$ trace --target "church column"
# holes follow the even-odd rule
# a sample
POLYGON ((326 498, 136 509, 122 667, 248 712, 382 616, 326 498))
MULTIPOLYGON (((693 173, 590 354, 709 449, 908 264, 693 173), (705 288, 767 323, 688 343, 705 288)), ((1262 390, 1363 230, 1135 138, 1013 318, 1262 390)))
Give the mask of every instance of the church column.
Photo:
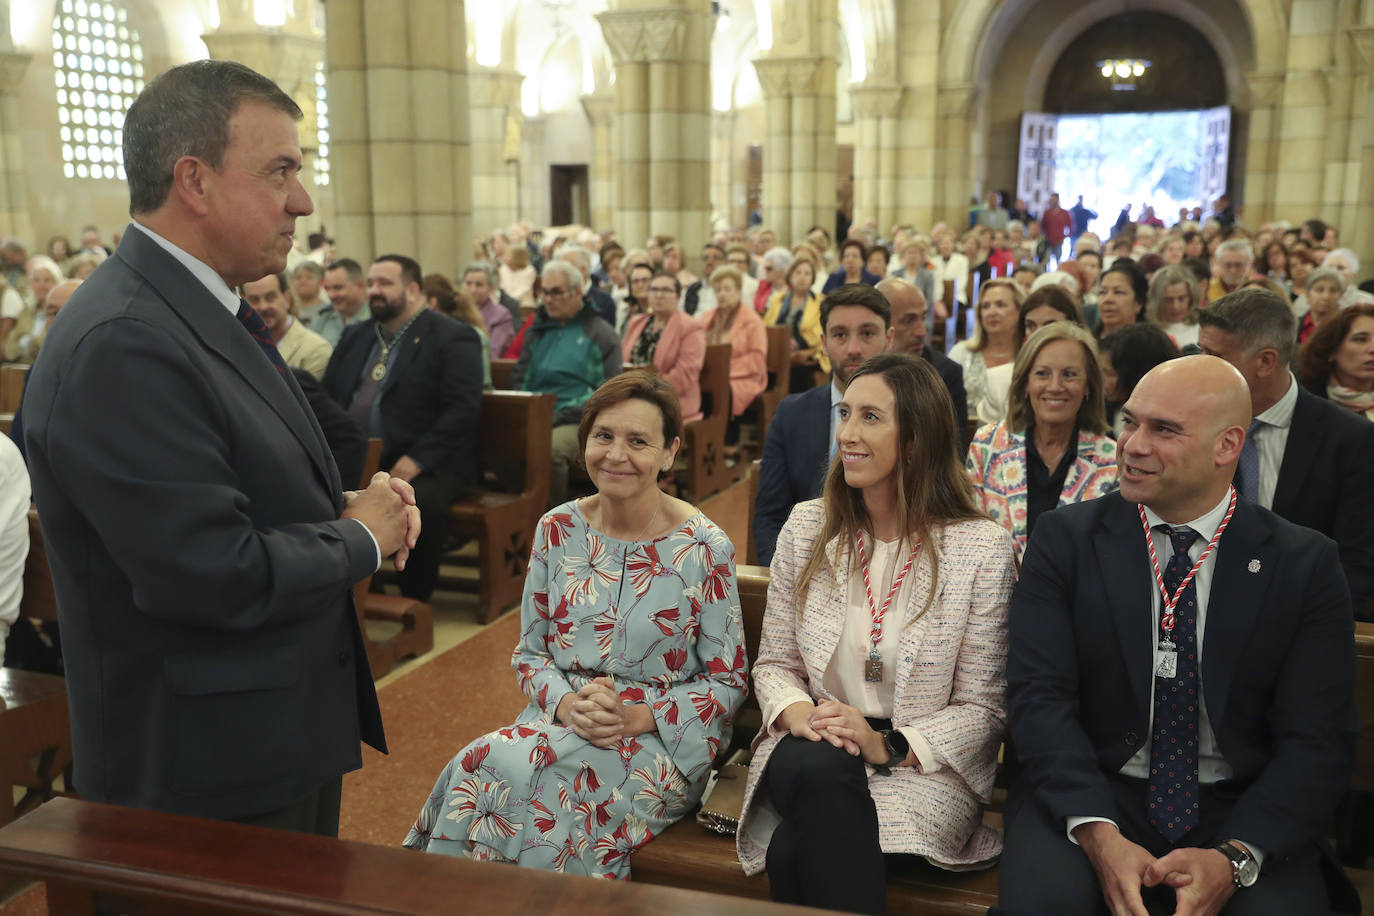
MULTIPOLYGON (((0 55, 0 225, 6 226, 5 233, 24 240, 33 238, 33 227, 28 208, 28 183, 21 149, 17 94, 31 59, 31 55, 4 50, 0 55)), ((7 21, 0 25, 7 40, 9 27, 7 21)))
POLYGON ((737 114, 733 111, 714 111, 711 116, 711 147, 710 158, 711 180, 710 203, 715 213, 728 224, 736 224, 733 213, 735 163, 734 158, 734 134, 737 114))
POLYGON ((613 92, 603 91, 581 97, 582 104, 591 126, 593 143, 592 163, 589 170, 591 221, 592 226, 600 230, 615 228, 616 206, 616 172, 613 145, 612 124, 615 118, 616 98, 613 92))
POLYGON ((455 261, 466 257, 471 237, 471 177, 464 7, 462 0, 332 0, 326 5, 332 146, 331 155, 338 223, 337 250, 364 263, 385 251, 411 254, 427 269, 452 269, 455 261))
POLYGON ((963 228, 968 211, 968 201, 975 183, 975 152, 973 144, 974 118, 978 89, 969 84, 940 87, 937 104, 936 150, 937 174, 941 176, 942 188, 933 193, 941 215, 957 229, 963 228))
POLYGON ((877 223, 880 234, 886 236, 898 219, 898 119, 902 98, 902 89, 896 85, 866 82, 852 86, 851 91, 856 119, 855 180, 856 209, 853 221, 857 224, 871 218, 877 223))
MULTIPOLYGON (((1330 83, 1335 5, 1326 0, 1293 0, 1287 45, 1286 76, 1276 115, 1276 131, 1280 139, 1277 147, 1276 172, 1283 177, 1275 184, 1274 207, 1268 218, 1284 219, 1296 223, 1311 217, 1321 208, 1329 123, 1330 83)), ((1255 220, 1247 207, 1248 222, 1255 220)))
POLYGON ((651 233, 673 234, 688 252, 698 250, 709 236, 710 38, 713 25, 708 0, 620 0, 616 7, 597 16, 616 64, 616 230, 629 244, 640 245, 651 233))
POLYGON ((1352 148, 1358 147, 1358 182, 1347 185, 1346 198, 1353 196, 1353 225, 1348 229, 1345 241, 1355 250, 1362 263, 1374 263, 1374 119, 1369 116, 1374 110, 1374 81, 1370 80, 1374 68, 1374 25, 1352 26, 1348 31, 1354 51, 1352 63, 1358 73, 1356 90, 1363 105, 1363 118, 1352 126, 1352 148))
POLYGON ((472 223, 475 233, 484 234, 508 225, 520 218, 519 197, 519 165, 523 115, 520 106, 523 76, 515 70, 489 68, 473 65, 468 73, 471 135, 472 189, 472 223))
POLYGON ((1278 179, 1278 161, 1280 117, 1279 102, 1282 96, 1285 79, 1284 71, 1251 72, 1247 77, 1251 104, 1246 159, 1245 194, 1244 204, 1247 222, 1255 224, 1273 219, 1278 179))
POLYGON ((522 157, 520 165, 520 212, 522 217, 531 220, 534 225, 547 225, 551 219, 551 192, 545 154, 545 141, 547 118, 543 115, 524 119, 522 157))

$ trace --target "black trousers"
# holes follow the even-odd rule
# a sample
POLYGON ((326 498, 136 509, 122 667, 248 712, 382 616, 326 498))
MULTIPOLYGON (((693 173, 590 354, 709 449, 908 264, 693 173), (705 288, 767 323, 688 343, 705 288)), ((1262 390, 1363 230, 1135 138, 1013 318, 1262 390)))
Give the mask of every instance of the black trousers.
POLYGON ((862 759, 830 744, 788 736, 780 740, 768 762, 763 782, 781 821, 771 837, 765 858, 772 899, 779 902, 869 914, 887 913, 886 864, 879 844, 878 819, 862 759))
MULTIPOLYGON (((1039 916, 1050 912, 1064 916, 1097 916, 1108 913, 1095 871, 1084 851, 1068 839, 1063 821, 1053 817, 1040 802, 1018 787, 1009 800, 1006 812, 1007 835, 999 870, 999 912, 1004 916, 1039 916)), ((1223 910, 1223 916, 1287 916, 1291 914, 1322 914, 1330 911, 1319 851, 1314 847, 1281 863, 1268 856, 1257 885, 1236 892, 1223 910)), ((1110 777, 1115 796, 1116 820, 1124 836, 1158 858, 1176 848, 1147 822, 1145 781, 1116 775, 1110 777)), ((1228 816, 1239 795, 1239 789, 1222 785, 1201 787, 1200 824, 1177 847, 1209 847, 1229 837, 1222 835, 1228 816)), ((1146 888, 1142 897, 1151 912, 1173 913, 1176 892, 1169 888, 1146 888)))
POLYGON ((448 530, 448 511, 453 502, 470 487, 462 478, 452 474, 424 471, 411 481, 421 516, 421 534, 415 549, 410 552, 405 569, 396 576, 402 595, 420 601, 428 601, 435 587, 442 553, 448 530))
POLYGON ((336 838, 338 834, 341 795, 342 777, 337 777, 314 792, 290 806, 256 815, 240 818, 232 818, 234 822, 269 828, 336 838))

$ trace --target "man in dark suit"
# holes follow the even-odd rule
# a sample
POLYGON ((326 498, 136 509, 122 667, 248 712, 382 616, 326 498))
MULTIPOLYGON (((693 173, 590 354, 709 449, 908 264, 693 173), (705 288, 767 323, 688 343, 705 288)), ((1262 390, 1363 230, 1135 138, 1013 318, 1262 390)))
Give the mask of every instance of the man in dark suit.
POLYGON ((361 765, 359 738, 385 751, 380 716, 351 590, 394 551, 401 566, 420 522, 409 484, 379 474, 363 492, 346 495, 318 424, 258 315, 232 289, 284 268, 296 219, 313 211, 300 179, 299 107, 271 81, 233 61, 200 61, 172 69, 149 83, 129 110, 123 130, 133 221, 116 252, 79 288, 52 327, 30 376, 25 401, 25 438, 59 606, 71 717, 76 787, 85 799, 327 834, 336 834, 341 775, 361 765))
POLYGON ((1354 702, 1353 620, 1335 543, 1236 496, 1230 485, 1250 416, 1248 391, 1240 374, 1220 359, 1199 355, 1166 362, 1146 375, 1123 408, 1125 423, 1119 444, 1120 492, 1043 515, 1030 541, 1010 612, 1007 713, 1022 770, 1008 798, 1006 843, 1000 867, 1000 909, 1007 914, 1094 914, 1103 911, 1144 916, 1146 903, 1176 904, 1178 913, 1279 914, 1328 912, 1327 879, 1345 895, 1331 902, 1348 906, 1354 890, 1329 863, 1323 837, 1349 778, 1358 723, 1354 702))
POLYGON ((718 268, 724 264, 726 259, 725 249, 713 242, 709 242, 703 246, 701 255, 702 267, 701 277, 688 286, 684 292, 680 308, 690 315, 702 314, 716 307, 715 295, 710 283, 710 278, 718 268))
POLYGON ((478 480, 477 433, 482 387, 481 343, 474 328, 428 308, 420 286, 423 275, 416 261, 401 255, 383 255, 368 271, 368 293, 372 319, 346 329, 322 379, 325 389, 369 435, 382 438, 381 467, 413 485, 424 531, 398 581, 403 595, 426 602, 434 589, 447 528, 447 511, 455 499, 478 480))
POLYGON ((1251 287, 1222 297, 1200 312, 1199 343, 1204 353, 1218 356, 1234 365, 1247 380, 1252 400, 1252 419, 1246 449, 1239 462, 1237 488, 1244 496, 1293 523, 1317 530, 1336 541, 1352 595, 1356 616, 1362 620, 1374 619, 1374 474, 1374 424, 1301 387, 1290 370, 1295 354, 1296 320, 1284 299, 1266 290, 1251 287))
POLYGON ((764 445, 753 524, 759 563, 770 566, 778 533, 797 503, 820 496, 835 441, 834 405, 839 403, 851 375, 865 359, 887 349, 891 339, 890 321, 891 310, 886 299, 875 288, 862 284, 847 284, 834 289, 820 305, 824 345, 831 364, 831 381, 802 393, 789 395, 780 403, 769 426, 764 445))
POLYGON ((877 284, 877 289, 887 298, 892 310, 892 335, 891 350, 922 358, 936 369, 949 392, 962 445, 966 451, 971 439, 967 410, 967 398, 960 366, 944 354, 936 351, 926 343, 928 326, 928 303, 919 288, 908 280, 890 277, 877 284))

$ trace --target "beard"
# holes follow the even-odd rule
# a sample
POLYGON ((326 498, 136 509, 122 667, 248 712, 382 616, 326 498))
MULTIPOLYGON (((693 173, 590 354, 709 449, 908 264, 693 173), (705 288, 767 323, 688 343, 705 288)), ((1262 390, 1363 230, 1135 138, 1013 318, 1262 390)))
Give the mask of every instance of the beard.
POLYGON ((394 319, 402 314, 405 308, 404 298, 389 299, 382 295, 375 295, 369 298, 370 311, 373 318, 379 323, 385 323, 394 319))

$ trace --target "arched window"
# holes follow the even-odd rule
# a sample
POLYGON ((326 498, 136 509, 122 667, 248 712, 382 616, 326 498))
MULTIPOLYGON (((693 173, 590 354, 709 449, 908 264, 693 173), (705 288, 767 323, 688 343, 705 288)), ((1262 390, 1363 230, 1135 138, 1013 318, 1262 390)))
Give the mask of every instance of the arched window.
POLYGON ((330 183, 329 142, 329 126, 327 92, 325 64, 321 61, 316 64, 315 79, 316 111, 318 147, 314 167, 315 185, 326 186, 330 183))
POLYGON ((125 113, 144 86, 143 52, 138 31, 128 24, 126 11, 110 3, 91 0, 59 0, 52 24, 53 58, 64 170, 67 178, 125 179, 122 161, 122 130, 125 113))

